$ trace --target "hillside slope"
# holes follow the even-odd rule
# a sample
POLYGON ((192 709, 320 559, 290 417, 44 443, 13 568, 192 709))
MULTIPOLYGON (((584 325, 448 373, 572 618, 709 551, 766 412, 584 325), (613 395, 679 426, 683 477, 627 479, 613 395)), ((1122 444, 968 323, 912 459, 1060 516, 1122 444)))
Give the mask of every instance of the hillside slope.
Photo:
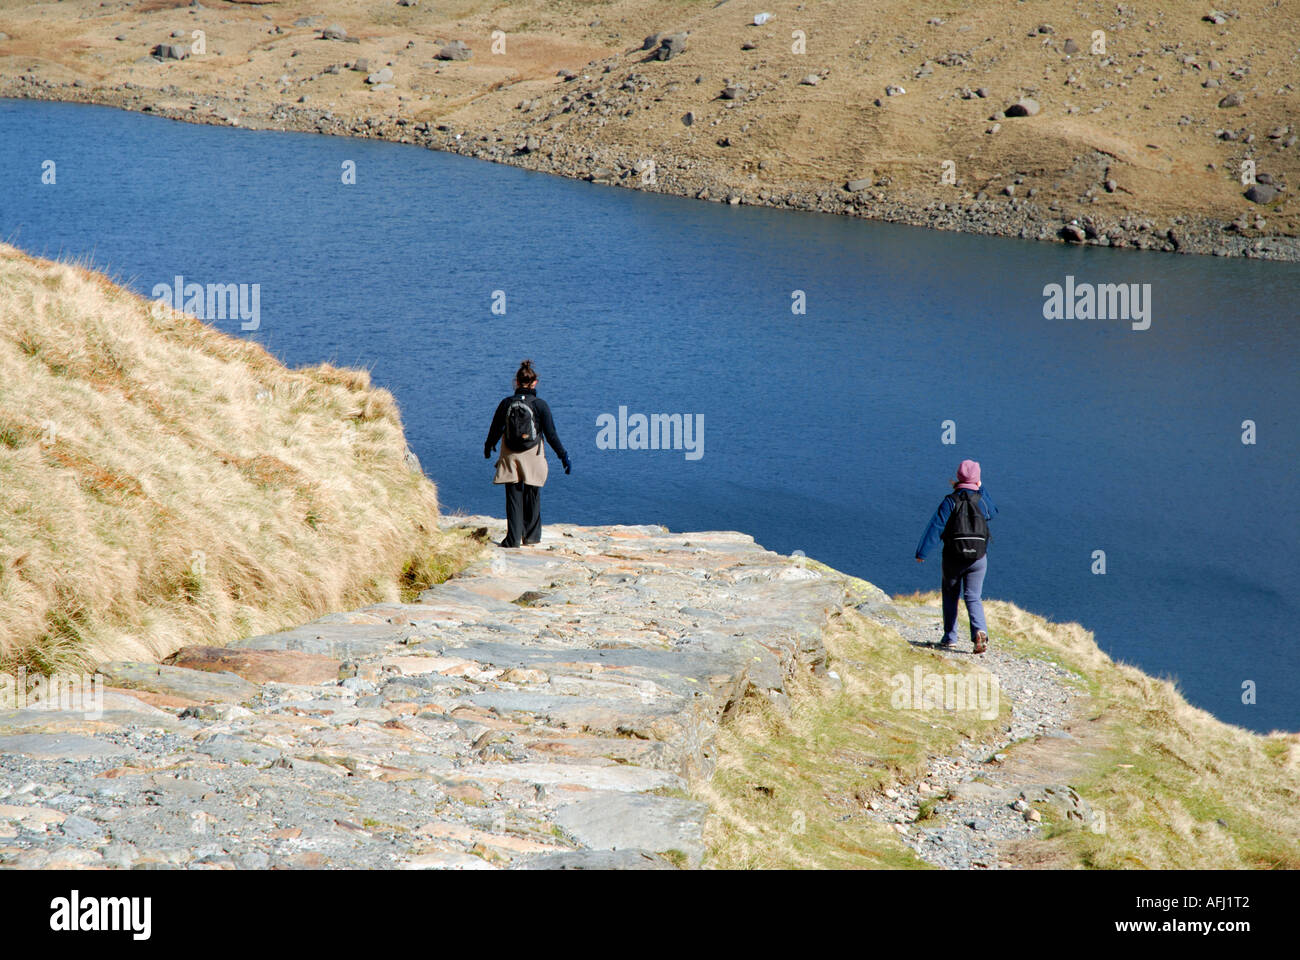
MULTIPOLYGON (((100 663, 110 686, 90 723, 83 702, 0 712, 0 866, 414 869, 769 867, 1024 868, 1059 867, 1294 868, 1300 865, 1300 734, 1249 734, 1188 705, 1174 686, 1109 660, 1082 626, 1049 622, 1004 602, 989 603, 992 646, 984 656, 932 649, 941 616, 936 595, 896 598, 808 558, 778 555, 735 532, 672 533, 661 527, 550 525, 538 545, 509 550, 488 544, 482 559, 406 603, 380 604, 220 647, 188 646, 167 663, 100 663), (112 799, 68 812, 60 798, 93 796, 110 783, 112 799), (917 678, 933 692, 900 695, 900 681, 917 678)), ((464 517, 442 523, 490 543, 505 532, 497 518, 464 517)))
POLYGON ((1243 0, 1224 13, 1205 5, 1038 0, 1010 5, 992 0, 924 7, 902 0, 743 4, 710 0, 577 2, 461 0, 434 4, 343 1, 189 4, 184 0, 131 3, 72 0, 55 5, 7 0, 0 7, 0 95, 94 101, 198 122, 308 130, 401 140, 581 178, 719 201, 795 207, 986 233, 1151 249, 1295 259, 1300 253, 1300 210, 1289 198, 1300 170, 1295 94, 1300 78, 1300 22, 1294 2, 1243 0), (664 61, 643 46, 649 34, 686 33, 679 51, 664 61), (462 41, 473 53, 467 60, 439 59, 450 41, 462 41), (148 56, 160 42, 184 47, 180 61, 148 56), (1021 100, 1033 101, 1032 116, 1003 115, 1021 100))
POLYGON ((1300 733, 1260 734, 1228 724, 1188 703, 1175 684, 1111 659, 1080 624, 1054 623, 1001 600, 988 602, 991 651, 975 658, 966 642, 947 653, 929 646, 940 635, 940 597, 929 594, 860 604, 833 618, 824 635, 828 665, 842 684, 833 690, 797 674, 787 686, 791 707, 783 712, 752 696, 720 732, 718 774, 696 791, 716 812, 706 833, 713 865, 726 868, 918 866, 965 869, 1295 869, 1300 866, 1300 733), (996 682, 999 717, 992 723, 971 703, 916 709, 916 700, 897 702, 898 679, 919 670, 936 677, 972 670, 996 682))
POLYGON ((370 386, 367 373, 329 367, 288 370, 258 345, 220 333, 185 315, 161 309, 98 274, 70 265, 39 260, 0 244, 0 625, 0 664, 42 667, 115 656, 154 660, 195 642, 224 642, 370 601, 397 598, 403 570, 427 570, 443 552, 435 487, 407 464, 401 421, 391 394, 370 386))

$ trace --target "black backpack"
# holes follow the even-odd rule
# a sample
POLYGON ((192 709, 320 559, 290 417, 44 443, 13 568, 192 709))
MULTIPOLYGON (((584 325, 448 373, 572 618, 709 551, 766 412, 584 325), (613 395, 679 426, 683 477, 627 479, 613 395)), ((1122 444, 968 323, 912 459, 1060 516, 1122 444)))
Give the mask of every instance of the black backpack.
POLYGON ((504 442, 506 447, 515 453, 522 453, 535 448, 540 440, 537 418, 532 405, 524 395, 516 395, 511 398, 505 414, 504 442))
POLYGON ((980 494, 976 492, 972 498, 970 491, 961 490, 954 493, 954 507, 945 525, 941 538, 944 543, 944 560, 951 564, 964 566, 979 560, 985 556, 990 537, 987 521, 979 508, 980 494))

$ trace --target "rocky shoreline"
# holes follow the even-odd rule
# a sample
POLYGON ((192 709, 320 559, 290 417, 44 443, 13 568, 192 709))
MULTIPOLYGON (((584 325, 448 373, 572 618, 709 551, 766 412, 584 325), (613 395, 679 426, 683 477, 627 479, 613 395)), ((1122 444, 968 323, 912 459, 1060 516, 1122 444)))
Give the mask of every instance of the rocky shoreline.
MULTIPOLYGON (((1230 223, 1201 217, 1174 217, 1170 227, 1136 215, 1113 217, 1065 214, 1057 202, 1041 203, 1029 196, 975 194, 944 202, 910 197, 906 191, 891 191, 887 178, 830 184, 810 182, 755 187, 733 172, 701 160, 664 153, 647 159, 569 132, 538 134, 527 119, 489 130, 478 130, 446 122, 423 122, 400 116, 349 118, 293 102, 262 103, 193 95, 178 87, 142 87, 128 82, 106 87, 48 80, 29 74, 0 79, 0 97, 108 106, 186 122, 375 139, 414 145, 585 181, 715 202, 822 213, 980 235, 1113 248, 1300 262, 1300 238, 1268 234, 1265 219, 1243 215, 1230 223), (646 179, 647 160, 653 160, 654 178, 646 179)), ((523 100, 520 105, 550 109, 546 116, 610 109, 592 98, 563 93, 544 103, 523 100)))

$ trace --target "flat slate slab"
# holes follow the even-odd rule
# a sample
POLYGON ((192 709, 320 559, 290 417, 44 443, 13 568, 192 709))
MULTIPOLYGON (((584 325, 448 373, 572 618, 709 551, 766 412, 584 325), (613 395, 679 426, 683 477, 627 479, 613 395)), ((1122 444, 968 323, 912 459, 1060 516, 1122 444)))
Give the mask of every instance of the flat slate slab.
POLYGON ((677 798, 643 794, 602 794, 559 808, 554 821, 585 847, 593 850, 678 851, 686 855, 688 864, 698 865, 704 853, 702 834, 703 820, 708 811, 707 804, 677 798))
POLYGON ((73 734, 53 734, 30 733, 0 737, 0 755, 13 754, 48 760, 86 760, 122 758, 134 756, 136 752, 132 748, 90 737, 73 734))
MULTIPOLYGON (((156 708, 119 693, 101 716, 27 710, 0 716, 0 797, 15 807, 44 796, 88 797, 67 829, 52 821, 42 833, 0 823, 0 866, 432 869, 661 869, 702 864, 707 806, 683 796, 712 774, 715 732, 727 707, 750 691, 779 692, 795 660, 810 666, 824 659, 821 630, 843 603, 873 600, 875 589, 802 558, 783 557, 732 531, 675 534, 657 526, 553 527, 546 527, 541 544, 513 551, 489 545, 481 561, 408 603, 381 603, 218 647, 185 647, 167 664, 116 662, 101 667, 111 687, 140 691, 156 708)), ((473 516, 446 522, 503 536, 502 521, 473 516)))
POLYGON ((120 687, 176 696, 200 702, 223 702, 238 703, 256 696, 258 687, 233 673, 201 671, 160 664, 129 661, 112 661, 99 665, 97 672, 105 676, 111 685, 120 687))
POLYGON ((254 684, 270 681, 300 684, 319 684, 338 678, 340 660, 317 654, 283 650, 242 649, 206 646, 186 646, 168 659, 168 664, 188 669, 212 672, 230 672, 254 684))

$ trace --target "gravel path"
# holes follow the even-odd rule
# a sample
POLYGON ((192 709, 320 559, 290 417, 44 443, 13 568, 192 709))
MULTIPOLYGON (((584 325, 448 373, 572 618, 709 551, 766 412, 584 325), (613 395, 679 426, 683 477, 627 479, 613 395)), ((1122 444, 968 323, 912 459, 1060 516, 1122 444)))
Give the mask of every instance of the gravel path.
MULTIPOLYGON (((1011 866, 1002 853, 1007 844, 1039 833, 1043 806, 1055 805, 1064 816, 1087 821, 1092 814, 1086 802, 1065 783, 1027 783, 1022 773, 1009 774, 1003 764, 1013 743, 1040 738, 1071 738, 1066 728, 1076 717, 1080 697, 1078 677, 1055 663, 1008 653, 991 641, 988 651, 977 658, 981 666, 997 678, 999 695, 1011 703, 1011 726, 991 743, 963 742, 955 755, 934 757, 924 778, 892 789, 870 805, 867 815, 894 828, 922 859, 937 866, 954 869, 997 869, 1011 866), (933 801, 932 814, 921 822, 916 819, 924 801, 933 801)), ((868 602, 857 607, 864 615, 897 631, 908 643, 928 648, 941 638, 941 616, 937 607, 920 607, 884 602, 868 602)), ((974 657, 970 641, 964 641, 951 651, 934 650, 950 660, 968 660, 974 657)))

